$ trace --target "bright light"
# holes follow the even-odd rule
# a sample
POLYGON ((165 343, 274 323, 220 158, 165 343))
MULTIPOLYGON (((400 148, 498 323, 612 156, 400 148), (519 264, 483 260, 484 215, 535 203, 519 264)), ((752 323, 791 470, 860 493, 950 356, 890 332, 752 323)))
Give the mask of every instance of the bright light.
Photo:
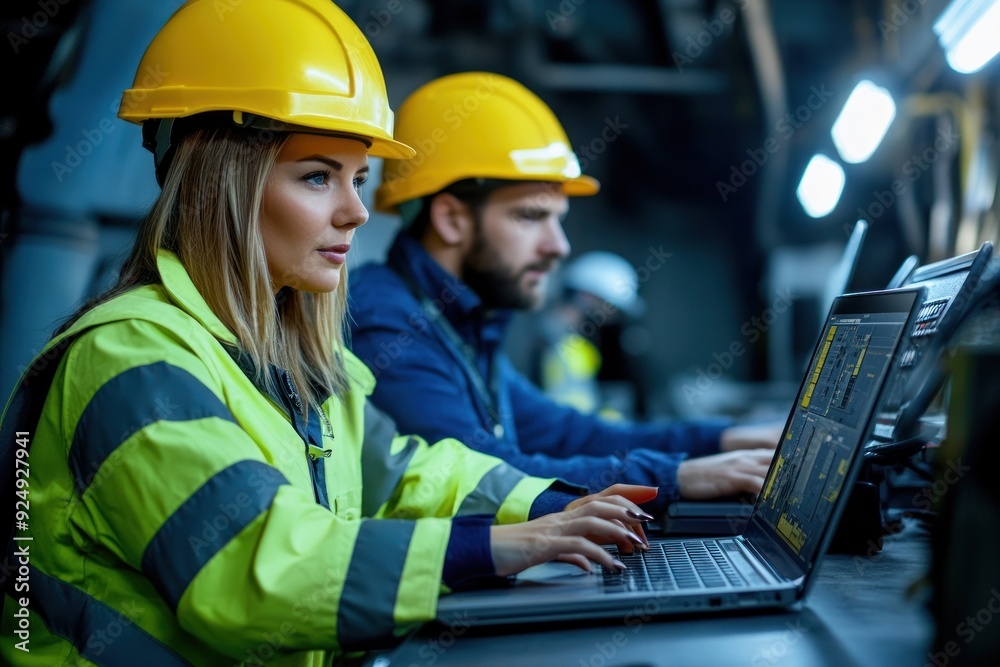
POLYGON ((831 134, 839 154, 844 161, 850 163, 858 163, 867 160, 874 152, 883 138, 896 114, 895 104, 890 93, 869 80, 862 80, 853 90, 832 127, 831 134))
POLYGON ((817 154, 810 161, 806 167, 804 173, 796 191, 797 197, 807 214, 815 218, 823 217, 831 213, 838 203, 845 184, 845 173, 840 165, 825 155, 817 154))
POLYGON ((954 0, 935 22, 934 30, 945 53, 947 62, 955 70, 961 73, 974 73, 983 68, 1000 50, 1000 0, 954 0))

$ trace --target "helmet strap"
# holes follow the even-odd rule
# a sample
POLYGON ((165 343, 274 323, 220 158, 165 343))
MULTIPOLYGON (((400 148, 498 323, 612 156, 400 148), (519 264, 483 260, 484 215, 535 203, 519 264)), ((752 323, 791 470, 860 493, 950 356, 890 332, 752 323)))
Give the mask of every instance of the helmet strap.
POLYGON ((158 183, 162 188, 173 153, 171 138, 175 119, 171 118, 149 119, 142 124, 143 147, 153 153, 156 178, 158 183))

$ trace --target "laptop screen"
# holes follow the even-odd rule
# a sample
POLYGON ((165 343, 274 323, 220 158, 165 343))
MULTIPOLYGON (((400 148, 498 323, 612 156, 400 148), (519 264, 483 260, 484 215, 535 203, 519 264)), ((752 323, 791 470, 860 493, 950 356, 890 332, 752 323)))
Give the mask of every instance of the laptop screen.
POLYGON ((835 508, 835 502, 845 490, 845 482, 854 459, 866 435, 878 395, 918 293, 908 290, 840 296, 835 300, 818 342, 755 511, 755 521, 786 547, 786 551, 805 571, 816 555, 835 508))

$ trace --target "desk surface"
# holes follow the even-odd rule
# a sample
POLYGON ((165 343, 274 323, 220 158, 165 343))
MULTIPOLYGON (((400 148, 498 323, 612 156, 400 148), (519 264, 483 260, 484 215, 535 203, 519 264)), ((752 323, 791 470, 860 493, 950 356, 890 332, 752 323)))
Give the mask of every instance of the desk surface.
POLYGON ((916 666, 925 665, 934 629, 921 597, 909 594, 911 586, 926 573, 929 549, 926 531, 909 524, 905 531, 885 537, 885 548, 871 557, 830 554, 821 563, 819 577, 805 604, 787 611, 653 619, 641 625, 613 621, 496 628, 452 628, 430 623, 395 650, 375 658, 372 667, 410 667, 490 665, 597 667, 619 665, 623 667, 745 665, 752 667, 833 665, 916 666))

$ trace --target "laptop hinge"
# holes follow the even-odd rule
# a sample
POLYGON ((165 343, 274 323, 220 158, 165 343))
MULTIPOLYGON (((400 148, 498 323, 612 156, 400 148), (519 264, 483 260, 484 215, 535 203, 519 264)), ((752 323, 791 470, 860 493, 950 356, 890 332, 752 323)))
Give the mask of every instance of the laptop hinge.
POLYGON ((735 541, 745 549, 752 557, 755 563, 766 569, 767 573, 776 581, 781 582, 786 582, 794 579, 783 575, 774 568, 761 550, 757 549, 749 539, 741 535, 735 537, 735 541))

